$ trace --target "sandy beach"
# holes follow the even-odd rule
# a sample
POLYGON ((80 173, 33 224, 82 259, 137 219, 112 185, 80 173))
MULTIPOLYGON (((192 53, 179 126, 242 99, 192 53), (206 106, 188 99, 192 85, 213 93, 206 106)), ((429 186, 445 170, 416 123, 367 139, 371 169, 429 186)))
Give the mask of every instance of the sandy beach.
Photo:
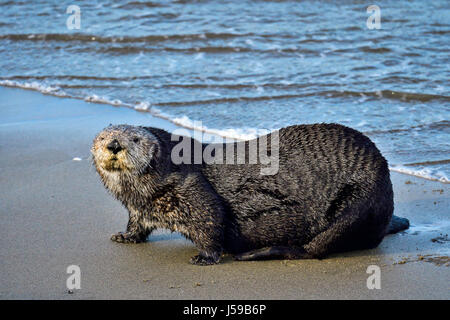
POLYGON ((0 87, 0 204, 2 244, 0 248, 0 299, 450 299, 449 221, 450 185, 392 172, 395 197, 395 214, 410 219, 412 226, 407 232, 389 236, 376 249, 335 255, 323 260, 269 261, 261 262, 236 262, 226 255, 221 264, 208 267, 193 266, 188 263, 189 257, 196 253, 194 246, 178 234, 159 231, 144 244, 126 245, 115 243, 109 240, 111 233, 124 230, 127 220, 126 210, 106 192, 90 161, 90 145, 95 134, 110 123, 124 123, 160 127, 170 131, 177 127, 169 122, 131 109, 89 103, 79 100, 51 97, 32 91, 0 87), (78 265, 81 269, 81 289, 69 294, 66 287, 68 265, 78 265), (369 290, 366 285, 368 275, 366 271, 369 264, 381 267, 381 289, 369 290))

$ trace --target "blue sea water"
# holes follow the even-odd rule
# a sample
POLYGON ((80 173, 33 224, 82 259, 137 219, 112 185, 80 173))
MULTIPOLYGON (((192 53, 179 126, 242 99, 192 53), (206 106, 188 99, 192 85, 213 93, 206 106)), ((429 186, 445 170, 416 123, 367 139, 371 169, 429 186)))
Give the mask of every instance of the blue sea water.
POLYGON ((275 129, 297 123, 335 122, 350 126, 363 132, 375 141, 393 169, 449 183, 450 173, 450 8, 448 0, 424 1, 379 1, 381 29, 369 29, 367 8, 374 3, 355 0, 331 1, 244 0, 240 1, 136 1, 130 0, 108 1, 72 1, 40 0, 34 1, 0 1, 0 85, 27 88, 58 96, 64 96, 133 108, 166 118, 180 125, 190 127, 201 121, 203 128, 220 134, 243 138, 253 137, 257 129, 275 129), (80 29, 69 29, 66 23, 71 14, 65 10, 75 3, 80 9, 80 29))

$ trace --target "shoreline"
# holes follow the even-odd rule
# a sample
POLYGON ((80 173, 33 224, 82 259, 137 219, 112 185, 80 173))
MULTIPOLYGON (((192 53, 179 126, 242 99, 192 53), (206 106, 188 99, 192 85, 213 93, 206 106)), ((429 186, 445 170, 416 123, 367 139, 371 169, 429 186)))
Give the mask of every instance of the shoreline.
MULTIPOLYGON (((221 134, 222 130, 208 128, 203 126, 199 128, 193 125, 186 124, 186 122, 177 121, 178 118, 173 119, 161 112, 152 110, 151 106, 147 105, 141 106, 142 102, 136 105, 125 103, 119 100, 110 100, 94 95, 95 96, 80 97, 68 95, 64 92, 59 94, 52 93, 53 87, 43 88, 39 85, 34 86, 32 85, 23 85, 11 80, 0 80, 0 87, 15 89, 30 90, 45 95, 57 98, 73 99, 83 101, 87 103, 107 105, 113 107, 122 107, 142 113, 147 113, 156 118, 168 121, 179 128, 195 131, 202 132, 202 134, 209 134, 219 136, 223 138, 228 138, 242 141, 246 139, 241 137, 229 136, 221 134)), ((198 121, 192 121, 188 120, 194 124, 198 121)))
POLYGON ((90 161, 90 145, 95 134, 110 123, 125 123, 158 127, 170 131, 180 128, 170 122, 132 109, 114 107, 66 98, 58 98, 27 90, 0 87, 0 144, 1 194, 0 211, 3 219, 0 228, 4 241, 0 249, 0 299, 449 299, 448 282, 450 278, 450 248, 449 185, 391 171, 395 197, 395 214, 410 219, 412 228, 404 232, 386 237, 378 248, 333 255, 323 260, 287 260, 236 262, 227 254, 221 264, 209 267, 191 266, 188 258, 196 253, 194 246, 177 233, 158 231, 146 243, 135 245, 121 245, 109 240, 110 235, 125 228, 127 217, 125 209, 106 192, 90 161), (69 295, 66 288, 67 268, 70 264, 81 267, 81 289, 69 295), (367 267, 375 264, 381 268, 381 290, 369 290, 366 285, 367 267))

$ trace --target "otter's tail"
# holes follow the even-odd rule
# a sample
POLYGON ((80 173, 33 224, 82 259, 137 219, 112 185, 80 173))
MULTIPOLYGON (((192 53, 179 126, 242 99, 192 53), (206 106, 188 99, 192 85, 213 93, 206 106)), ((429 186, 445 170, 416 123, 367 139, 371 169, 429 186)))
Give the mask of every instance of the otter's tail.
POLYGON ((408 219, 399 217, 394 215, 393 215, 389 225, 387 229, 387 234, 393 234, 399 232, 403 230, 408 229, 410 224, 408 219))

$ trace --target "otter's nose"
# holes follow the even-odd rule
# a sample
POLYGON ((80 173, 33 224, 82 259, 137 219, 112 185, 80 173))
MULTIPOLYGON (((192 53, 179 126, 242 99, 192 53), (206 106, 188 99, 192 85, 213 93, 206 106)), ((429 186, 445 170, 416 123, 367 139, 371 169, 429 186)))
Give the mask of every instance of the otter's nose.
POLYGON ((115 138, 114 140, 107 145, 107 149, 116 154, 120 151, 122 150, 122 148, 119 143, 115 138))

